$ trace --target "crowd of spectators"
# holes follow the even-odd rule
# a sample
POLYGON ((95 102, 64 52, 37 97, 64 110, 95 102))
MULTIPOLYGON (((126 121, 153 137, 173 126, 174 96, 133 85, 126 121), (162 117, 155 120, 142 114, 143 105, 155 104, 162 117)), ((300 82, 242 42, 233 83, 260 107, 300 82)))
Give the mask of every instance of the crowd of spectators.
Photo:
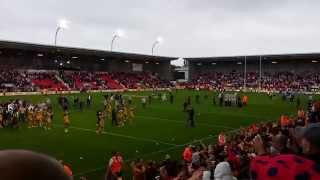
POLYGON ((155 87, 159 88, 170 87, 170 81, 161 80, 156 74, 149 73, 143 72, 145 73, 132 73, 118 72, 114 73, 102 72, 90 72, 82 71, 78 72, 70 71, 68 72, 60 72, 60 75, 65 82, 68 83, 71 89, 79 90, 80 89, 100 90, 107 89, 122 89, 127 88, 125 89, 151 88, 155 88, 155 87))
POLYGON ((35 71, 13 70, 4 69, 0 71, 0 92, 29 92, 47 90, 53 91, 74 90, 95 90, 118 89, 159 88, 163 88, 170 87, 171 83, 166 80, 162 80, 158 75, 151 73, 117 73, 99 72, 77 71, 59 71, 61 72, 51 71, 46 72, 44 71, 35 71))
POLYGON ((65 85, 57 79, 54 72, 44 72, 17 70, 11 70, 5 69, 7 70, 1 70, 0 73, 0 91, 3 92, 28 92, 39 91, 44 89, 54 91, 68 90, 67 89, 65 85))
POLYGON ((129 89, 146 88, 154 88, 159 87, 163 88, 172 86, 171 85, 170 82, 165 80, 161 80, 156 74, 152 73, 146 73, 148 72, 140 73, 125 73, 121 72, 123 73, 112 73, 111 75, 112 79, 114 79, 125 87, 129 89))
MULTIPOLYGON (((113 72, 115 73, 101 72, 73 71, 51 72, 35 72, 12 70, 6 70, 8 69, 0 71, 0 90, 9 92, 22 91, 26 92, 33 91, 38 91, 43 89, 56 91, 73 89, 71 90, 79 90, 86 89, 93 90, 116 89, 163 88, 170 87, 173 85, 167 80, 162 80, 157 74, 147 72, 139 73, 135 73, 113 72), (57 79, 58 74, 61 80, 57 79)), ((312 91, 313 87, 320 87, 320 72, 311 72, 295 73, 286 71, 273 73, 267 72, 263 73, 260 83, 259 73, 255 72, 248 72, 246 76, 246 88, 253 89, 257 89, 277 91, 312 91)), ((244 85, 244 76, 242 72, 233 71, 228 73, 217 72, 207 73, 200 73, 194 76, 190 82, 179 84, 188 88, 197 88, 195 87, 218 89, 241 89, 244 85)))
MULTIPOLYGON (((298 73, 284 71, 282 72, 273 72, 275 73, 266 72, 262 74, 261 83, 261 87, 263 90, 284 91, 290 90, 297 91, 311 91, 313 86, 320 86, 320 72, 309 72, 309 71, 298 73)), ((232 71, 230 72, 223 72, 199 73, 193 77, 191 83, 182 84, 190 88, 199 87, 199 86, 207 88, 210 87, 216 89, 223 89, 227 88, 232 89, 238 89, 244 86, 244 75, 242 72, 232 71)), ((246 77, 246 88, 258 89, 260 85, 260 80, 258 72, 247 72, 246 77)))
POLYGON ((64 82, 59 81, 56 76, 56 73, 52 72, 30 72, 26 74, 29 80, 30 78, 33 85, 33 86, 37 87, 37 91, 44 89, 53 91, 57 91, 68 90, 67 87, 62 83, 64 82))
POLYGON ((60 72, 60 75, 63 80, 68 84, 71 89, 75 90, 88 89, 93 90, 110 89, 107 84, 100 76, 100 74, 92 72, 78 71, 67 71, 65 72, 60 72))
POLYGON ((32 91, 33 89, 32 82, 31 84, 31 79, 29 79, 26 73, 27 72, 22 72, 11 70, 6 70, 2 69, 1 71, 0 69, 0 90, 3 91, 9 91, 13 92, 18 91, 32 91))

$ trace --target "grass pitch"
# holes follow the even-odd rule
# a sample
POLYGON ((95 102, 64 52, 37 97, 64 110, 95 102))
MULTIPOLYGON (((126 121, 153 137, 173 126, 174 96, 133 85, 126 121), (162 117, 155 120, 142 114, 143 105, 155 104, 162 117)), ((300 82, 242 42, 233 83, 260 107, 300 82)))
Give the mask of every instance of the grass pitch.
MULTIPOLYGON (((92 106, 81 111, 76 107, 71 106, 70 113, 71 127, 68 134, 64 134, 62 119, 62 109, 57 105, 58 95, 39 96, 0 97, 0 101, 5 101, 9 99, 18 98, 25 99, 34 102, 42 101, 46 98, 50 98, 53 104, 54 112, 53 129, 49 131, 39 128, 28 129, 24 124, 18 129, 5 128, 7 129, 0 129, 0 138, 1 140, 0 149, 27 149, 48 154, 58 159, 62 159, 68 164, 70 164, 76 179, 81 176, 85 176, 90 180, 103 179, 106 165, 113 151, 120 151, 127 162, 140 158, 147 160, 152 159, 159 160, 164 158, 165 154, 170 154, 171 157, 179 159, 184 146, 195 142, 199 140, 209 143, 216 143, 217 140, 216 135, 223 131, 231 131, 240 127, 261 121, 277 120, 281 114, 296 114, 296 106, 295 102, 283 102, 280 96, 276 96, 272 101, 266 94, 248 93, 249 98, 249 102, 247 106, 242 108, 234 107, 221 107, 212 104, 212 98, 216 93, 205 91, 198 92, 189 90, 183 90, 173 93, 175 97, 174 104, 167 102, 163 102, 159 99, 153 99, 151 105, 148 105, 146 109, 142 108, 139 97, 133 98, 133 105, 135 108, 135 117, 132 124, 128 123, 123 127, 111 127, 111 120, 107 120, 105 129, 106 133, 99 135, 95 134, 96 126, 96 111, 103 108, 103 94, 100 93, 92 94, 93 100, 92 106), (195 121, 196 123, 196 128, 190 128, 186 127, 186 121, 187 115, 182 111, 184 102, 187 96, 191 96, 196 115, 195 121), (200 93, 200 104, 195 104, 195 94, 200 93), (208 99, 203 98, 208 94, 208 99)), ((136 92, 134 93, 123 93, 138 96, 150 95, 152 92, 136 92)), ((301 105, 306 106, 307 97, 301 96, 301 105)), ((129 167, 125 167, 125 175, 131 174, 129 167)), ((73 95, 67 95, 71 104, 73 103, 73 95)), ((86 95, 80 94, 76 94, 85 100, 86 95)))

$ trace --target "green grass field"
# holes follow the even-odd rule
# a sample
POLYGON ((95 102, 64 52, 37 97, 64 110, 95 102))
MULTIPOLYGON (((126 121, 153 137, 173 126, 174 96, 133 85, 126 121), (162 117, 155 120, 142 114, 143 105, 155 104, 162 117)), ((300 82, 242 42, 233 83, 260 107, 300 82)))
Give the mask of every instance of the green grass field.
MULTIPOLYGON (((127 162, 138 158, 159 160, 164 158, 165 154, 169 154, 174 158, 179 158, 184 145, 189 144, 201 139, 205 142, 214 143, 218 140, 215 136, 222 131, 228 131, 257 122, 262 121, 277 120, 282 113, 292 114, 296 112, 296 103, 283 102, 279 96, 272 100, 264 94, 248 93, 249 98, 249 102, 248 106, 242 108, 232 107, 221 107, 212 105, 212 97, 214 93, 205 91, 197 92, 185 90, 174 92, 175 97, 175 101, 172 106, 169 102, 164 103, 157 99, 154 99, 147 109, 143 109, 140 102, 140 98, 134 98, 135 118, 132 124, 127 124, 123 127, 111 127, 111 120, 106 120, 106 134, 98 135, 95 133, 96 127, 96 111, 103 108, 103 94, 92 94, 93 98, 93 104, 90 109, 86 109, 82 112, 76 108, 72 107, 70 111, 71 126, 69 134, 65 134, 62 127, 62 112, 57 103, 58 95, 46 96, 22 96, 18 97, 24 99, 36 102, 43 100, 48 97, 52 99, 54 110, 54 126, 52 130, 48 131, 38 128, 29 129, 23 125, 18 129, 14 129, 8 128, 0 130, 1 143, 0 149, 13 149, 11 148, 27 149, 48 154, 58 159, 63 159, 66 163, 71 165, 73 172, 78 180, 81 175, 85 176, 90 180, 103 179, 105 169, 105 165, 108 161, 113 151, 120 151, 127 162), (186 128, 186 115, 182 110, 184 100, 190 95, 196 112, 196 128, 186 128), (194 103, 196 93, 201 93, 200 104, 194 103), (209 99, 204 99, 205 94, 209 95, 209 99)), ((138 92, 133 94, 139 96, 150 94, 152 92, 138 92)), ((0 97, 0 101, 3 101, 17 97, 0 97)), ((302 105, 306 104, 306 97, 301 97, 302 105)), ((130 171, 127 167, 124 173, 128 175, 130 171)), ((74 95, 69 95, 70 102, 73 102, 72 97, 74 95)))

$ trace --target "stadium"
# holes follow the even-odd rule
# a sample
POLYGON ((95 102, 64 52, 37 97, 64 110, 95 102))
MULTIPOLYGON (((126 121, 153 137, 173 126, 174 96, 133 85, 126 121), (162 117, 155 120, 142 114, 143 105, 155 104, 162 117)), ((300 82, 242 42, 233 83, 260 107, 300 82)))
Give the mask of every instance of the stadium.
POLYGON ((13 180, 31 179, 118 180, 124 179, 145 180, 247 180, 281 179, 312 180, 320 179, 320 53, 256 53, 245 53, 241 55, 193 56, 157 55, 156 48, 164 40, 159 36, 152 44, 152 54, 116 51, 114 43, 123 36, 123 32, 118 30, 112 36, 110 49, 79 47, 59 43, 59 37, 67 27, 67 20, 57 22, 54 43, 27 42, 12 40, 0 40, 0 135, 1 139, 0 160, 0 179, 13 180), (180 65, 173 64, 179 60, 180 65))

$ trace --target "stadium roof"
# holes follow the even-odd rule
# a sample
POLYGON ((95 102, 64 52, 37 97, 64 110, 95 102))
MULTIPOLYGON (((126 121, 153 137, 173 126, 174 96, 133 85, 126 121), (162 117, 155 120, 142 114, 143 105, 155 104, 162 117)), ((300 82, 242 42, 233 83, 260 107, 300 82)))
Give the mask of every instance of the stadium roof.
POLYGON ((139 54, 118 52, 93 49, 78 48, 74 47, 56 46, 41 44, 36 44, 23 42, 19 42, 0 40, 0 51, 10 50, 19 51, 29 51, 37 53, 50 54, 54 54, 56 53, 64 55, 64 54, 72 56, 97 56, 97 58, 103 58, 107 60, 110 59, 117 59, 137 61, 145 60, 152 61, 169 61, 177 59, 179 59, 175 57, 171 57, 155 56, 139 54))
POLYGON ((231 56, 211 57, 201 57, 183 58, 186 60, 192 62, 204 62, 209 61, 207 62, 214 61, 235 61, 243 59, 246 57, 248 61, 249 60, 259 60, 261 56, 263 60, 308 60, 320 60, 320 53, 301 53, 299 54, 270 54, 258 55, 238 56, 231 56))

